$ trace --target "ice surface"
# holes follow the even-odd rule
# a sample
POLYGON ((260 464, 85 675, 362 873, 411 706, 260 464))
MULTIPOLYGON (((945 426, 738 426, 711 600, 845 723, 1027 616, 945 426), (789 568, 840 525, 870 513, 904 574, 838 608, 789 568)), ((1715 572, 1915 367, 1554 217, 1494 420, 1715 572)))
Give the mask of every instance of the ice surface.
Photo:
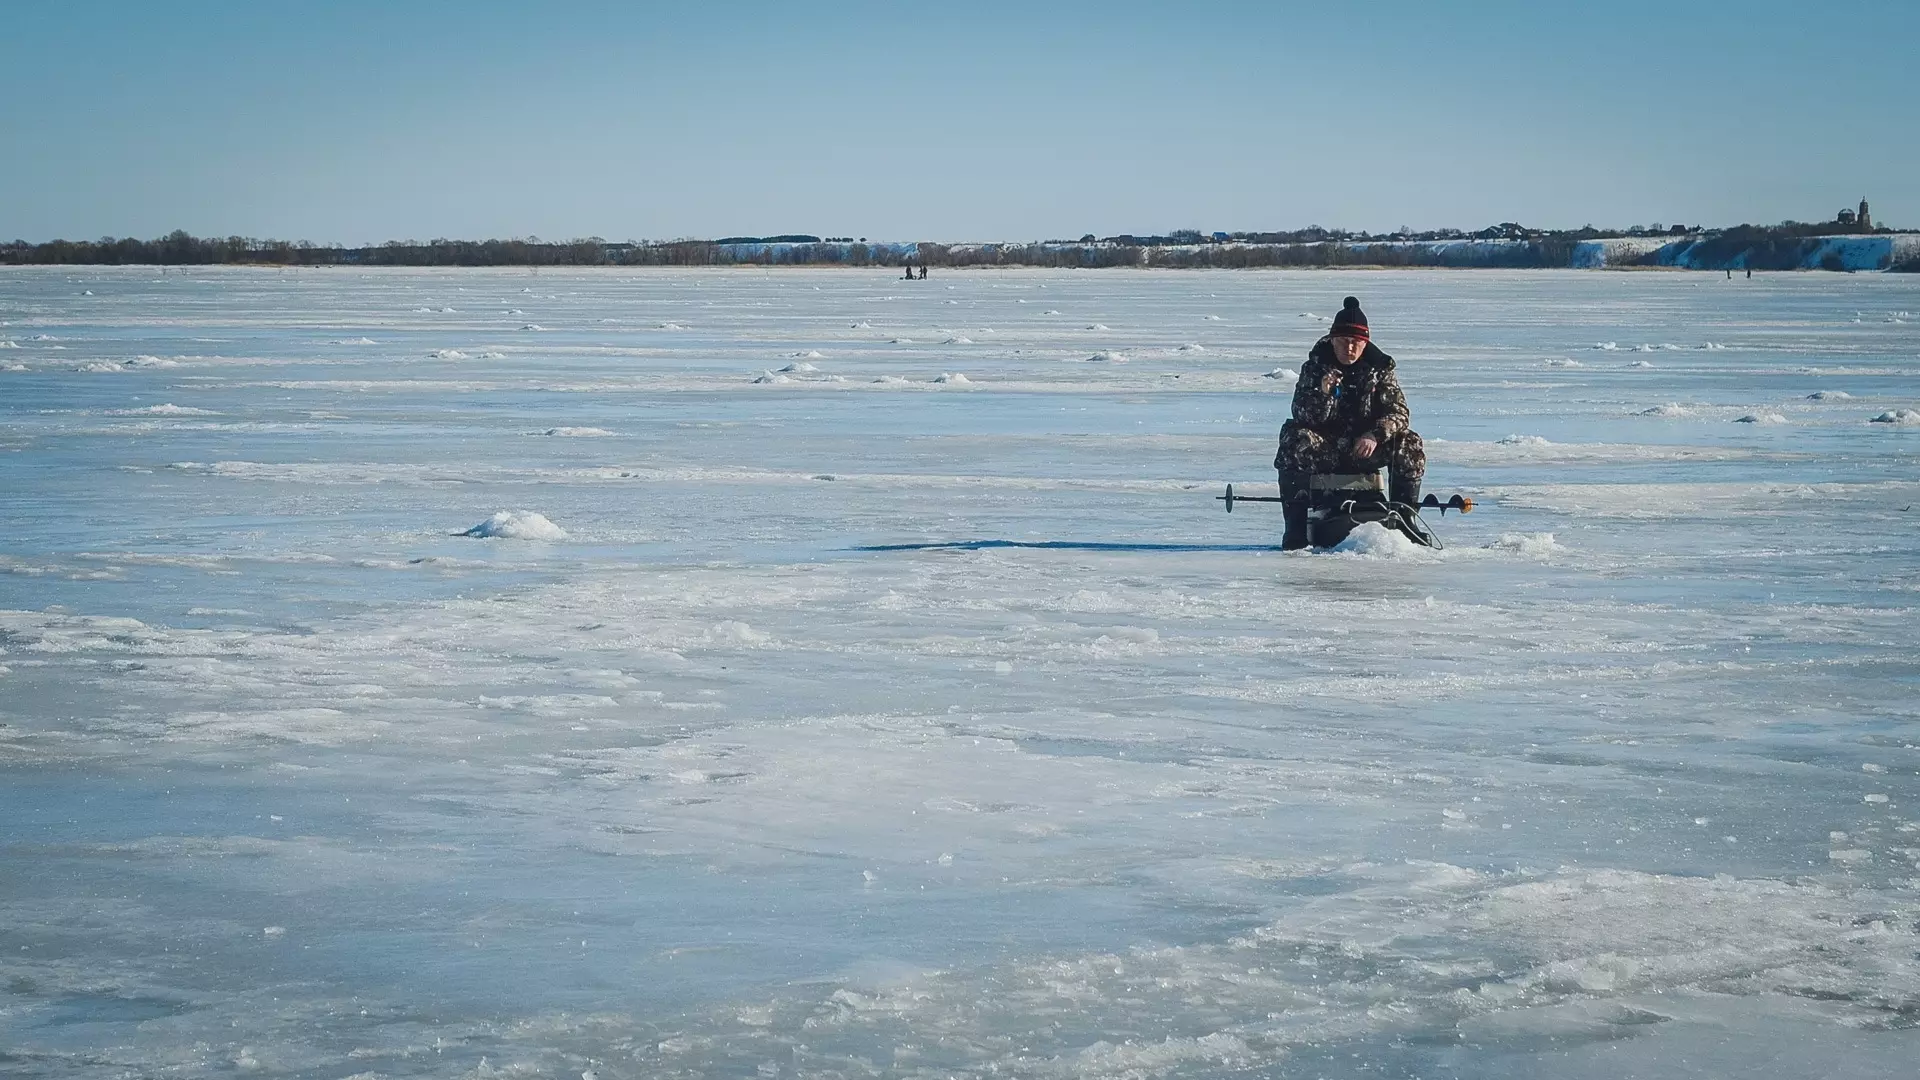
POLYGON ((1372 1076, 1904 1077, 1920 1050, 1920 700, 1918 427, 1868 418, 1914 408, 1920 329, 1886 313, 1920 310, 1920 278, 1768 274, 1726 290, 1697 275, 1499 272, 1212 272, 952 271, 934 292, 895 292, 890 273, 837 270, 194 270, 191 276, 91 267, 0 271, 23 371, 0 393, 0 859, 0 1062, 27 1076, 1372 1076), (1398 368, 1430 456, 1427 491, 1475 497, 1473 514, 1425 515, 1449 546, 1438 555, 1363 529, 1342 552, 1281 555, 1271 506, 1219 507, 1220 487, 1270 494, 1274 440, 1303 356, 1343 294, 1359 295, 1398 368), (1656 343, 1658 367, 1546 365, 1599 342, 1656 343), (565 526, 565 543, 453 535, 505 506, 495 531, 565 526), (752 372, 824 355, 833 368, 752 386, 752 372), (471 297, 519 296, 545 333, 500 315, 471 297), (885 341, 978 339, 961 355, 885 341), (932 381, 959 363, 965 393, 932 381), (1084 363, 1097 346, 1136 362, 1084 363))

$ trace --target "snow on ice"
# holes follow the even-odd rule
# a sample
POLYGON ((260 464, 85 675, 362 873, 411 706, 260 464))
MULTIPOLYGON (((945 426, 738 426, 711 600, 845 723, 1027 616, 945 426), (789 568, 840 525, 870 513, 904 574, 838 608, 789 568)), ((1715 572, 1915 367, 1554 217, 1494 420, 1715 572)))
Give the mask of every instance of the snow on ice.
POLYGON ((503 511, 495 512, 489 519, 465 531, 462 535, 473 537, 527 540, 567 540, 567 533, 541 514, 528 511, 503 511))

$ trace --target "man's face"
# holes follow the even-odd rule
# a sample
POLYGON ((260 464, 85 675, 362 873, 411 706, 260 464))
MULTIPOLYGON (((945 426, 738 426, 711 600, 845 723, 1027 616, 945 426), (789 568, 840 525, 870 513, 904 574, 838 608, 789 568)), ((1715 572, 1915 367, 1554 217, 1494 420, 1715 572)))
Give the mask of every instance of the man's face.
POLYGON ((1345 335, 1336 335, 1329 338, 1336 360, 1343 365, 1350 365, 1357 361, 1364 352, 1367 344, 1366 339, 1345 335))

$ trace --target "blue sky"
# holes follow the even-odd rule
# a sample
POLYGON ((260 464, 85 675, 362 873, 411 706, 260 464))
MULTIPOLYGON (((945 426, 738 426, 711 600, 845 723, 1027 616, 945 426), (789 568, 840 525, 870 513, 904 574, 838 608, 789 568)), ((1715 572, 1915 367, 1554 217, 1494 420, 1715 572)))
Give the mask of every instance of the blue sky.
POLYGON ((0 49, 0 237, 34 239, 195 232, 356 243, 398 238, 522 236, 638 239, 793 231, 894 239, 1026 239, 1155 230, 1475 226, 1510 219, 1551 227, 1820 219, 1867 194, 1881 220, 1920 226, 1920 141, 1913 134, 1920 89, 1920 4, 1910 2, 1420 3, 594 3, 253 3, 9 2, 0 49))

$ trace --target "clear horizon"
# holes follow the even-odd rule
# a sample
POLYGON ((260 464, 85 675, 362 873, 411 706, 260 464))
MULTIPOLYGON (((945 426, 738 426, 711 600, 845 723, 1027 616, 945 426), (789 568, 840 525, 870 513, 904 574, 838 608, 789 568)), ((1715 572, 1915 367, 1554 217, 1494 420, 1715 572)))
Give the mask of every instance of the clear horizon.
POLYGON ((1639 2, 1571 12, 1492 2, 1463 13, 1396 1, 1343 11, 1287 5, 971 5, 964 11, 867 3, 655 9, 606 4, 340 4, 296 10, 210 2, 182 11, 105 0, 14 12, 0 91, 16 104, 0 121, 15 158, 0 182, 0 239, 246 235, 352 246, 399 239, 600 236, 614 241, 789 233, 958 242, 1172 231, 1475 228, 1509 219, 1545 229, 1824 220, 1866 195, 1879 221, 1911 226, 1920 207, 1920 147, 1902 137, 1920 77, 1892 55, 1920 35, 1920 8, 1869 3, 1731 5, 1705 10, 1639 2))

